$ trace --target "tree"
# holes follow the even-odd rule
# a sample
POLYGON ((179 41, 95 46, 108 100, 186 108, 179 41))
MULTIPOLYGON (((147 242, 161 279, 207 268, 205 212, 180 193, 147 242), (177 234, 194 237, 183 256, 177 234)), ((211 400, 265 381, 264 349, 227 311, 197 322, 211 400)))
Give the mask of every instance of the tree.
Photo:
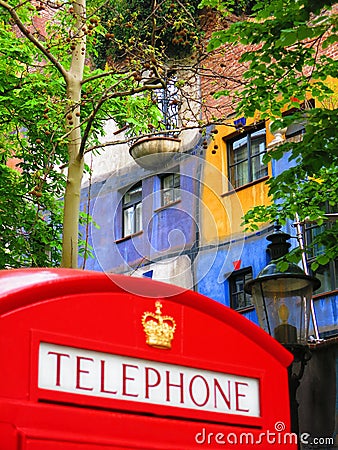
MULTIPOLYGON (((338 76, 337 57, 337 6, 332 0, 271 0, 267 1, 257 1, 249 18, 233 23, 230 27, 215 32, 209 44, 209 50, 218 49, 225 45, 241 43, 248 47, 239 61, 248 66, 243 74, 244 84, 236 93, 238 102, 236 108, 237 114, 252 118, 258 111, 261 119, 273 119, 272 130, 282 129, 296 123, 304 125, 305 133, 301 142, 288 142, 271 149, 266 156, 266 161, 288 158, 289 168, 268 181, 272 202, 270 206, 259 206, 252 209, 245 215, 244 220, 249 229, 257 229, 259 223, 278 221, 283 224, 287 219, 294 220, 295 214, 299 215, 301 222, 314 221, 319 225, 327 222, 328 207, 337 212, 338 196, 338 137, 337 133, 338 119, 337 111, 338 99, 336 80, 338 76)), ((314 240, 314 245, 326 248, 313 264, 313 270, 338 256, 337 236, 338 222, 333 222, 314 240)), ((233 2, 217 0, 202 0, 201 5, 217 8, 225 15, 233 2)), ((215 97, 230 94, 225 90, 217 93, 215 97)), ((295 257, 299 258, 299 251, 294 251, 295 257)))
MULTIPOLYGON (((118 20, 105 25, 119 29, 119 21, 125 21, 129 13, 128 24, 136 20, 140 23, 140 10, 131 13, 124 0, 102 2, 81 0, 67 2, 0 0, 0 117, 0 128, 2 196, 0 202, 2 251, 0 255, 0 268, 21 266, 58 264, 59 254, 62 253, 62 267, 77 267, 79 210, 81 180, 84 169, 84 153, 99 146, 106 121, 112 119, 122 127, 127 126, 130 133, 138 134, 163 129, 162 116, 149 92, 165 87, 167 67, 163 62, 163 42, 157 36, 167 25, 162 15, 160 27, 156 20, 159 9, 155 0, 148 9, 146 27, 136 40, 132 34, 125 40, 108 32, 100 22, 100 17, 111 7, 110 14, 118 20), (114 58, 102 63, 102 44, 110 45, 114 58), (7 165, 14 157, 18 162, 14 171, 7 165), (64 198, 63 216, 60 212, 61 201, 55 198, 64 198), (62 227, 62 250, 59 241, 60 227, 62 227), (150 75, 154 78, 151 83, 146 82, 150 75), (62 173, 67 166, 67 177, 62 173)), ((175 7, 178 31, 186 21, 192 20, 189 2, 178 12, 176 0, 169 3, 175 7)))

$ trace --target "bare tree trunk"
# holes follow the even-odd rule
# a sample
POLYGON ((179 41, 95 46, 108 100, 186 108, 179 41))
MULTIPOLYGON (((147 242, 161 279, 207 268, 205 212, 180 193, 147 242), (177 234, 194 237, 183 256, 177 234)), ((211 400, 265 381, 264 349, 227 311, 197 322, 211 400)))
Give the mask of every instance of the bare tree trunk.
POLYGON ((66 115, 66 126, 69 131, 69 139, 68 148, 69 160, 67 182, 65 193, 64 202, 63 240, 62 257, 62 267, 73 268, 78 268, 78 238, 79 216, 81 187, 84 165, 84 161, 83 156, 80 152, 81 143, 80 112, 81 91, 85 61, 86 37, 83 31, 85 25, 86 11, 86 0, 78 0, 73 2, 73 7, 77 22, 75 27, 78 31, 73 38, 73 42, 75 47, 72 54, 72 61, 70 69, 66 76, 67 90, 67 97, 69 101, 69 105, 66 115))

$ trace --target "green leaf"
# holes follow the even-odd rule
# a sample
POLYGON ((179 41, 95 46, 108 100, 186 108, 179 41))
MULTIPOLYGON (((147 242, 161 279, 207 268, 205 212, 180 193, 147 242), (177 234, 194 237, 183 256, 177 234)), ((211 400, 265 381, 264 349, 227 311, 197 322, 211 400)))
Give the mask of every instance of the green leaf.
POLYGON ((315 272, 316 272, 317 268, 318 270, 319 264, 315 261, 311 263, 311 270, 315 272))
POLYGON ((330 260, 329 256, 325 255, 321 255, 316 258, 317 262, 321 265, 326 265, 330 260))
POLYGON ((289 263, 286 261, 282 261, 278 263, 278 268, 279 268, 281 272, 285 272, 287 271, 289 267, 289 263))
POLYGON ((290 30, 283 30, 280 39, 281 44, 286 47, 293 45, 294 43, 298 41, 298 36, 296 31, 292 29, 288 29, 290 30))

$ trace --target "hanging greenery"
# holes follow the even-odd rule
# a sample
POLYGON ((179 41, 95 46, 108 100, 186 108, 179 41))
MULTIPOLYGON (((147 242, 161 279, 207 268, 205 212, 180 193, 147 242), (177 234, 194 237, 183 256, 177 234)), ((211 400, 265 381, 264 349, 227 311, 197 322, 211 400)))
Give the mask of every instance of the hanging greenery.
POLYGON ((199 18, 200 12, 198 8, 199 0, 186 0, 182 2, 178 0, 164 0, 160 1, 140 0, 109 0, 100 11, 101 22, 107 30, 106 34, 98 39, 96 63, 100 68, 104 67, 107 61, 121 61, 125 62, 126 58, 131 59, 135 56, 144 53, 144 63, 146 67, 151 64, 150 55, 152 50, 156 50, 168 58, 183 58, 191 54, 196 48, 200 34, 199 18))

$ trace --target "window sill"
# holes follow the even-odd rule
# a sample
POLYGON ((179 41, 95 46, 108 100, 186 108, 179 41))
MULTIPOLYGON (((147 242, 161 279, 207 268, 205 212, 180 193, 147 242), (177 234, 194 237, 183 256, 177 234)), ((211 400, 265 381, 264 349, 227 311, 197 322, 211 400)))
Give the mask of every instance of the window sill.
POLYGON ((169 203, 161 207, 154 210, 155 213, 159 212, 166 209, 176 205, 182 202, 180 201, 182 200, 176 200, 176 201, 169 203))
POLYGON ((251 187, 259 183, 265 182, 266 181, 270 178, 268 174, 267 176, 265 176, 256 180, 241 186, 237 188, 222 194, 220 195, 223 199, 225 197, 233 194, 244 189, 251 187))
POLYGON ((140 231, 121 238, 114 241, 115 245, 116 244, 126 241, 135 237, 143 234, 143 230, 140 231))
POLYGON ((336 289, 329 291, 320 293, 318 294, 313 295, 313 300, 318 300, 327 297, 338 295, 338 289, 336 289))
POLYGON ((254 305, 248 305, 248 306, 236 309, 232 308, 235 311, 241 314, 248 312, 250 312, 254 310, 254 305))

